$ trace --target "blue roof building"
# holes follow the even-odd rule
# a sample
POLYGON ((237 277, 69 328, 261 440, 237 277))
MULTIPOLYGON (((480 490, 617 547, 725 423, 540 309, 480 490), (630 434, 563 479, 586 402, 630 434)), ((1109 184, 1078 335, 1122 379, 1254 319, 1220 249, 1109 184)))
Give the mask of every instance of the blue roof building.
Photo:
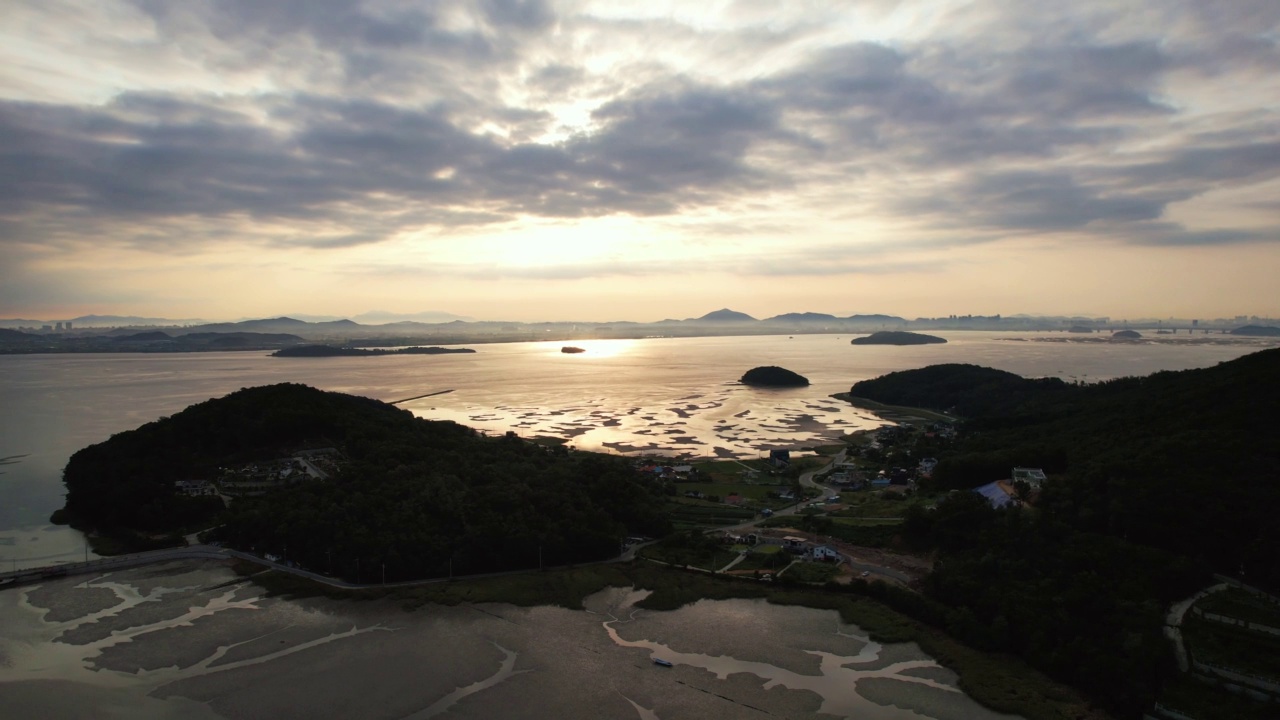
POLYGON ((981 495, 989 501, 993 508, 999 508, 1007 506, 1011 504, 1016 505, 1017 501, 1001 483, 997 481, 975 488, 973 491, 981 495))

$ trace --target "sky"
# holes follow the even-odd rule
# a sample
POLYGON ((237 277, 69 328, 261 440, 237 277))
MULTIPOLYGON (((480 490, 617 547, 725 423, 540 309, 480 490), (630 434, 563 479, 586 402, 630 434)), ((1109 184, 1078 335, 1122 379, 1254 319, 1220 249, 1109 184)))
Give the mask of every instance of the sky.
POLYGON ((0 17, 0 317, 67 318, 88 314, 221 319, 282 315, 438 311, 479 319, 637 321, 693 317, 725 306, 760 317, 798 311, 919 315, 1022 313, 1138 317, 1280 316, 1280 3, 1273 0, 1077 0, 628 2, 332 0, 8 0, 0 17))

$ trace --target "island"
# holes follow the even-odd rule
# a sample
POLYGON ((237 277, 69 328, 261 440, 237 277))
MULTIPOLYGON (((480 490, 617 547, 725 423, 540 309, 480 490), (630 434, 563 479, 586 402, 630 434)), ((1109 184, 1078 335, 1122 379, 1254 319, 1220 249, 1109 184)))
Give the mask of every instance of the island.
POLYGON ((1130 340, 1139 339, 1142 337, 1140 333, 1132 330, 1123 330, 1112 333, 1111 340, 1130 340))
POLYGON ((946 339, 940 337, 905 331, 878 331, 867 336, 851 339, 851 345, 895 345, 902 346, 909 345, 940 344, 947 343, 946 339))
POLYGON ((75 452, 63 472, 67 503, 52 519, 89 532, 100 554, 185 544, 182 536, 217 525, 214 538, 229 547, 276 556, 355 581, 363 561, 366 580, 372 562, 384 563, 387 582, 589 562, 617 556, 621 537, 666 535, 671 525, 662 510, 666 495, 661 479, 638 472, 627 458, 534 443, 511 433, 491 438, 451 421, 431 421, 377 400, 288 383, 244 389, 197 405, 75 452))
POLYGON ((465 348, 419 347, 410 347, 395 349, 376 348, 372 349, 333 346, 327 345, 302 345, 293 347, 284 348, 272 353, 270 357, 302 357, 306 358, 325 357, 340 357, 398 355, 431 355, 444 354, 475 353, 475 349, 465 348))
POLYGON ((561 353, 572 354, 584 353, 586 350, 580 347, 570 346, 565 346, 561 348, 561 353))
POLYGON ((810 384, 808 379, 792 371, 776 366, 764 366, 754 368, 746 372, 740 379, 741 384, 763 387, 805 387, 810 384))
POLYGON ((1230 334, 1239 336, 1262 337, 1280 337, 1280 327, 1257 325, 1247 325, 1231 330, 1230 334))

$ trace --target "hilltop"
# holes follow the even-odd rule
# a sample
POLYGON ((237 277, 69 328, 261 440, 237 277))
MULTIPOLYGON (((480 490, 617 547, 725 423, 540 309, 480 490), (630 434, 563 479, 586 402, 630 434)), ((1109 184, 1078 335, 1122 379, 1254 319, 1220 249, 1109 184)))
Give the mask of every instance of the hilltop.
MULTIPOLYGON (((947 607, 920 616, 975 647, 1018 655, 1037 668, 1076 687, 1121 716, 1139 717, 1177 676, 1163 630, 1168 607, 1212 583, 1210 572, 1233 575, 1261 588, 1280 589, 1280 487, 1271 471, 1280 465, 1280 438, 1272 430, 1280 400, 1280 348, 1251 354, 1213 367, 1114 380, 1091 385, 1027 378, 973 365, 944 365, 896 373, 853 385, 852 393, 888 404, 950 409, 966 416, 952 441, 928 440, 927 452, 939 462, 919 484, 920 492, 943 494, 930 508, 912 506, 904 518, 901 540, 937 559, 922 588, 928 598, 947 607), (1039 489, 1019 487, 1018 498, 1035 509, 1020 510, 1016 501, 999 510, 972 489, 1009 476, 1013 467, 1042 468, 1048 477, 1039 489)), ((898 459, 910 450, 894 449, 898 459)))
POLYGON ((661 513, 661 490, 651 478, 639 476, 626 459, 528 443, 513 435, 490 439, 454 422, 424 420, 384 402, 293 384, 249 388, 193 406, 74 453, 63 472, 68 501, 55 518, 136 548, 155 542, 181 543, 180 534, 221 522, 220 537, 233 546, 280 554, 315 568, 332 565, 339 574, 355 577, 357 558, 386 562, 388 580, 445 575, 450 565, 460 574, 536 565, 539 545, 548 565, 600 559, 616 554, 620 538, 636 534, 661 535, 670 527, 661 513), (345 459, 336 477, 286 484, 259 497, 238 498, 225 513, 217 497, 188 497, 177 492, 174 479, 218 482, 222 468, 279 459, 302 448, 331 448, 345 459))
POLYGON ((935 336, 904 331, 879 331, 864 337, 855 338, 851 341, 851 345, 901 345, 945 344, 947 341, 943 338, 935 336))
POLYGON ((740 379, 741 384, 764 387, 804 387, 810 384, 808 379, 790 370, 775 366, 755 367, 746 372, 740 379))

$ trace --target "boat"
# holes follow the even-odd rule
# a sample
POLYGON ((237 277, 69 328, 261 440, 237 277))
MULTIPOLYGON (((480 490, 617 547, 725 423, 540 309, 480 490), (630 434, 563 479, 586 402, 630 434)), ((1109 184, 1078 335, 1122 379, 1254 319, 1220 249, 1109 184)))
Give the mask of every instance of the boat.
POLYGON ((664 667, 673 667, 673 663, 664 659, 658 658, 654 658, 653 661, 654 664, 664 667))

